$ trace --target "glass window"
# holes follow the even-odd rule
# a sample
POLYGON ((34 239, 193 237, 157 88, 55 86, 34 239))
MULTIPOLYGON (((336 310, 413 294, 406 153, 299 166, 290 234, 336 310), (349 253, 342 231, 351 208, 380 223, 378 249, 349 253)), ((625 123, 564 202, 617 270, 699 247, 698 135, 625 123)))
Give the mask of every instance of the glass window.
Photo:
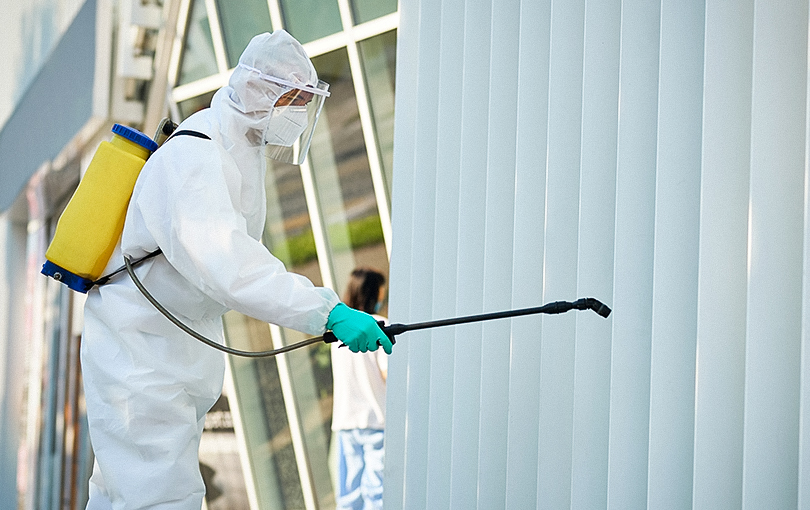
POLYGON ((396 52, 397 32, 395 30, 361 41, 358 46, 369 98, 376 138, 378 143, 387 190, 390 204, 393 163, 394 111, 396 52))
MULTIPOLYGON (((333 485, 336 454, 331 429, 333 387, 330 346, 321 343, 274 358, 228 357, 235 392, 216 404, 207 420, 200 456, 203 473, 209 483, 208 508, 240 507, 245 491, 237 479, 252 475, 260 508, 304 509, 311 493, 320 508, 335 508, 333 485), (240 418, 251 473, 244 473, 236 463, 232 445, 236 435, 227 422, 231 408, 240 418)), ((388 274, 388 262, 353 80, 365 79, 370 109, 385 176, 390 189, 393 139, 394 81, 396 30, 359 42, 363 76, 352 76, 346 47, 312 59, 321 79, 330 83, 331 97, 326 100, 308 159, 324 224, 330 266, 334 271, 338 290, 345 288, 351 269, 364 264, 388 274)), ((267 215, 262 241, 289 270, 304 275, 316 285, 324 285, 300 167, 268 160, 266 179, 267 215)), ((229 66, 233 66, 253 35, 272 30, 266 0, 246 0, 240 3, 216 0, 229 66)), ((279 0, 286 29, 303 44, 342 31, 337 0, 279 0)), ((204 0, 192 0, 178 79, 180 85, 218 73, 204 0)), ((227 343, 234 348, 256 351, 295 343, 309 336, 292 330, 279 329, 232 311, 223 317, 227 343)), ((361 23, 396 11, 396 0, 350 0, 355 22, 361 23)), ((210 105, 215 90, 177 104, 182 119, 210 105)))
MULTIPOLYGON (((329 462, 331 445, 332 385, 330 345, 319 343, 312 346, 292 351, 283 358, 278 359, 279 364, 286 361, 292 391, 301 424, 301 430, 306 452, 314 492, 320 508, 335 508, 335 499, 329 462)), ((287 345, 304 340, 310 336, 297 331, 284 329, 282 335, 282 344, 287 345)))
MULTIPOLYGON (((334 496, 328 464, 330 441, 332 382, 329 345, 319 345, 293 351, 282 357, 252 360, 231 359, 251 462, 254 467, 257 490, 262 508, 304 508, 303 492, 292 442, 293 434, 301 434, 315 495, 322 508, 334 507, 334 496), (289 390, 301 422, 301 432, 291 430, 285 408, 279 365, 288 376, 289 390), (275 450, 272 445, 283 445, 285 449, 275 450)), ((289 270, 306 276, 316 285, 323 285, 300 171, 300 167, 269 161, 266 180, 267 216, 263 240, 272 253, 283 262, 289 270)), ((270 329, 266 324, 230 311, 226 316, 226 333, 230 344, 239 344, 250 350, 271 349, 270 329)), ((303 340, 308 336, 293 330, 283 329, 278 340, 285 345, 303 340)))
POLYGON ((63 319, 69 316, 69 290, 56 282, 47 282, 47 289, 44 302, 45 310, 43 316, 45 320, 43 325, 42 378, 41 408, 39 412, 38 463, 38 475, 31 488, 36 487, 37 493, 35 506, 39 508, 51 508, 58 505, 58 497, 61 492, 61 475, 63 468, 62 448, 65 429, 64 414, 66 382, 64 378, 68 338, 70 333, 66 330, 67 321, 63 319))
POLYGON ((354 18, 354 23, 357 24, 363 23, 382 16, 395 12, 397 9, 397 0, 351 0, 352 13, 354 18))
POLYGON ((209 107, 215 91, 210 92, 178 103, 178 108, 180 112, 182 119, 185 119, 200 110, 209 107))
POLYGON ((241 54, 253 36, 262 33, 272 31, 271 22, 267 0, 241 0, 237 2, 222 0, 216 0, 228 61, 229 67, 235 67, 241 54))
MULTIPOLYGON (((253 475, 260 508, 304 509, 305 505, 292 438, 276 358, 249 358, 228 356, 244 432, 246 446, 253 475)), ((228 312, 224 318, 225 333, 230 347, 249 350, 268 350, 272 348, 269 325, 236 312, 228 312)))
MULTIPOLYGON (((289 353, 286 357, 250 359, 231 357, 231 361, 248 448, 261 508, 304 508, 304 497, 292 436, 300 432, 291 430, 284 400, 279 364, 283 364, 292 381, 290 385, 299 415, 310 416, 313 408, 320 417, 315 381, 307 348, 289 353)), ((316 286, 322 283, 304 191, 299 167, 268 161, 265 185, 267 200, 267 215, 263 240, 268 249, 291 270, 307 276, 316 286)), ((226 332, 229 344, 240 345, 249 350, 267 350, 273 347, 270 329, 267 324, 234 312, 229 312, 226 316, 226 332)), ((326 438, 320 437, 321 449, 316 448, 319 442, 316 438, 309 438, 304 430, 304 443, 310 458, 324 456, 320 464, 325 464, 325 452, 317 456, 318 451, 326 452, 326 438)), ((280 340, 285 344, 305 339, 303 334, 285 329, 280 340)), ((321 466, 310 466, 314 477, 321 466)), ((332 487, 326 486, 324 490, 330 492, 332 487)), ((316 418, 315 423, 320 424, 322 419, 316 418)))
POLYGON ((314 238, 300 170, 298 166, 281 163, 268 159, 265 185, 267 200, 267 215, 263 237, 264 243, 276 257, 283 262, 287 268, 307 277, 316 284, 322 283, 315 247, 314 238))
POLYGON ((316 39, 337 33, 342 30, 342 26, 337 0, 279 0, 286 30, 302 43, 307 43, 316 39))
MULTIPOLYGON (((303 437, 315 496, 322 508, 334 507, 335 501, 328 464, 331 433, 331 410, 332 385, 330 347, 326 344, 322 343, 288 353, 285 358, 279 358, 278 362, 287 364, 292 391, 300 418, 303 437)), ((267 207, 267 218, 264 236, 265 245, 292 271, 306 276, 316 285, 323 285, 301 174, 300 167, 268 160, 268 169, 266 181, 267 207)), ((282 329, 280 341, 284 346, 307 339, 308 335, 289 329, 282 329)))
POLYGON ((179 68, 178 84, 182 85, 217 73, 218 71, 214 52, 213 43, 208 16, 204 0, 192 0, 185 36, 185 42, 179 68))
POLYGON ((227 510, 239 508, 245 508, 249 506, 244 477, 239 457, 239 452, 228 396, 224 393, 206 415, 204 429, 201 439, 199 451, 200 469, 206 489, 205 499, 208 510, 227 510))
POLYGON ((345 288, 350 273, 357 265, 369 265, 387 274, 388 262, 371 174, 346 49, 340 49, 312 59, 320 78, 330 84, 331 96, 325 101, 323 110, 315 131, 309 155, 319 202, 323 216, 338 290, 345 288))

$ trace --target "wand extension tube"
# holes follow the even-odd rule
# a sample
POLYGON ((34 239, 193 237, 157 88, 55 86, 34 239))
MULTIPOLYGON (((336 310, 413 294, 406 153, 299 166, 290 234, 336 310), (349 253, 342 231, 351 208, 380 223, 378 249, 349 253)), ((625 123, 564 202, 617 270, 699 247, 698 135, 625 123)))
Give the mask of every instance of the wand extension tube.
MULTIPOLYGON (((488 313, 409 324, 396 323, 381 327, 382 331, 393 341, 395 336, 409 331, 455 325, 528 315, 539 314, 561 314, 573 309, 582 310, 592 310, 605 319, 611 314, 611 308, 594 298, 582 298, 572 302, 560 301, 549 303, 544 306, 488 313)), ((327 332, 324 336, 324 342, 329 343, 337 341, 332 332, 327 332)))

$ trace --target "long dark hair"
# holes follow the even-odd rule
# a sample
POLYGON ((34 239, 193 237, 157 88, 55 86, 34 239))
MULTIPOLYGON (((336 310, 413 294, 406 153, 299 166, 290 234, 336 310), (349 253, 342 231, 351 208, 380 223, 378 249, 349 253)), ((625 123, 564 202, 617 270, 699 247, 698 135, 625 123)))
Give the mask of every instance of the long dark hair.
POLYGON ((344 303, 348 306, 371 314, 375 312, 375 306, 378 301, 380 288, 385 284, 386 280, 385 276, 377 270, 365 267, 359 267, 352 271, 343 299, 344 303))

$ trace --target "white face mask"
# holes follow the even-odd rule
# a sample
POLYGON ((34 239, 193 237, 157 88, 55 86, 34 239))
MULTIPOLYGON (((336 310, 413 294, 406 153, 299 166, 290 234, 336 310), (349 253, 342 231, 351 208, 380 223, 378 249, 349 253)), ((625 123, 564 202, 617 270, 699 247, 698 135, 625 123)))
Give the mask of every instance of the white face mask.
POLYGON ((265 143, 287 147, 291 147, 304 131, 308 123, 307 106, 293 106, 275 106, 271 112, 270 119, 265 129, 263 138, 265 143))

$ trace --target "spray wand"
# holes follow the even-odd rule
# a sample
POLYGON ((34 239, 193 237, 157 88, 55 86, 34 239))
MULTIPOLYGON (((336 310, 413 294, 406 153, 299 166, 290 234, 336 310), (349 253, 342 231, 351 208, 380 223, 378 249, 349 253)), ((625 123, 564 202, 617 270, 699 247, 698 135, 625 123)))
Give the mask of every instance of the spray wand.
MULTIPOLYGON (((477 322, 535 314, 560 314, 573 309, 582 310, 592 310, 604 318, 608 317, 611 312, 610 308, 594 298, 582 298, 572 302, 560 301, 549 303, 543 306, 496 312, 466 316, 408 324, 395 323, 388 325, 380 324, 381 329, 392 342, 392 344, 396 343, 394 336, 410 331, 477 322)), ((332 332, 327 332, 322 336, 324 343, 331 343, 338 340, 332 332)))
MULTIPOLYGON (((380 327, 394 345, 396 336, 409 331, 447 326, 535 314, 557 314, 566 312, 573 309, 582 310, 592 310, 606 319, 611 314, 611 309, 594 298, 582 298, 572 302, 559 301, 536 307, 481 314, 409 324, 402 324, 398 323, 386 325, 380 320, 380 327)), ((331 343, 339 341, 330 330, 321 336, 314 337, 273 350, 259 351, 247 351, 235 349, 221 344, 204 336, 187 326, 158 302, 144 286, 135 273, 133 265, 136 261, 132 261, 129 256, 124 256, 125 268, 135 285, 149 302, 169 320, 189 335, 211 347, 229 354, 245 357, 270 357, 320 342, 331 343)))

